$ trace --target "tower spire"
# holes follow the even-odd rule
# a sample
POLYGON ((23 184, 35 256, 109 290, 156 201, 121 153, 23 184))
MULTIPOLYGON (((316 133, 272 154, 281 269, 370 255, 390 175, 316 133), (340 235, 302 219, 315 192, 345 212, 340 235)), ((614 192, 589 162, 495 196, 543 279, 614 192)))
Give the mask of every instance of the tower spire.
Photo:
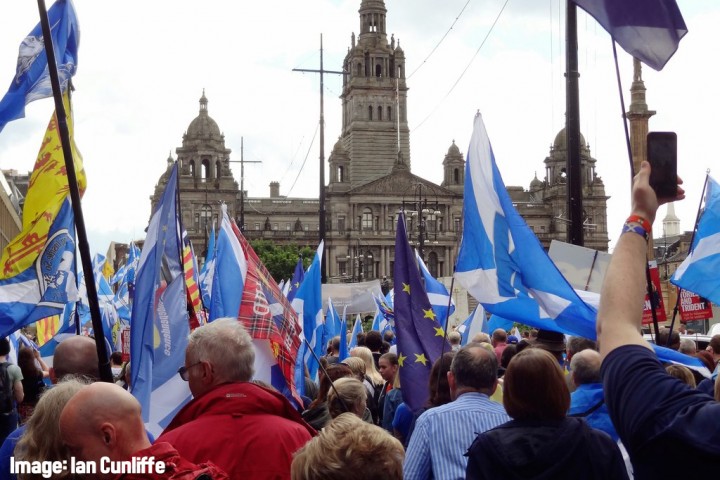
POLYGON ((646 89, 642 77, 642 71, 641 62, 634 57, 633 82, 631 86, 631 101, 627 115, 630 122, 631 147, 633 159, 633 165, 636 172, 639 171, 640 165, 642 161, 647 160, 646 139, 649 128, 649 118, 657 112, 648 109, 646 101, 646 89))

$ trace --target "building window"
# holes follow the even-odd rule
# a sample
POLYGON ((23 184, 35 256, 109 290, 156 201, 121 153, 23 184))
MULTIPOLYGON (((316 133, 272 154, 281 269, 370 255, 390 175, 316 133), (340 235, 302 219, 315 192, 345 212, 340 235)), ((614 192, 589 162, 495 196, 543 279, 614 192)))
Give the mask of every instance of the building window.
POLYGON ((373 216, 371 208, 365 208, 362 215, 361 226, 361 230, 373 230, 373 216))
POLYGON ((205 182, 206 181, 210 178, 211 178, 211 174, 210 159, 206 158, 202 160, 201 169, 201 181, 205 182))
POLYGON ((274 223, 273 226, 273 230, 277 231, 278 229, 278 223, 274 223))
POLYGON ((339 275, 342 276, 347 276, 347 262, 345 261, 339 261, 338 263, 338 267, 339 275))
POLYGON ((461 232, 460 219, 461 218, 455 218, 454 221, 455 227, 455 231, 456 233, 460 233, 461 232))
POLYGON ((392 121, 392 107, 388 106, 387 109, 387 119, 388 121, 392 121))
POLYGON ((358 77, 362 76, 362 63, 358 62, 356 68, 356 74, 358 77))
POLYGON ((382 76, 382 66, 379 64, 377 64, 375 68, 375 76, 379 78, 380 77, 382 76))
POLYGON ((438 258, 436 253, 434 252, 430 252, 428 256, 428 262, 427 266, 429 271, 433 277, 437 278, 439 276, 438 273, 438 258))
POLYGON ((339 232, 344 233, 345 231, 345 217, 343 216, 339 216, 338 219, 337 224, 337 228, 339 232))
POLYGON ((195 162, 194 160, 190 160, 189 164, 190 168, 190 173, 192 177, 195 177, 196 175, 196 169, 195 162))
POLYGON ((291 225, 290 223, 286 223, 286 231, 290 231, 291 229, 291 225))
POLYGON ((457 168, 456 167, 453 171, 453 184, 458 184, 459 182, 459 169, 457 168))
POLYGON ((344 182, 344 166, 338 166, 337 171, 337 181, 341 183, 344 182))
POLYGON ((377 116, 379 121, 382 121, 382 108, 383 107, 379 106, 377 108, 377 116))
POLYGON ((373 108, 372 106, 368 106, 368 112, 369 118, 368 118, 371 122, 373 119, 373 108))
POLYGON ((258 231, 260 230, 260 225, 259 223, 255 223, 255 230, 258 231))

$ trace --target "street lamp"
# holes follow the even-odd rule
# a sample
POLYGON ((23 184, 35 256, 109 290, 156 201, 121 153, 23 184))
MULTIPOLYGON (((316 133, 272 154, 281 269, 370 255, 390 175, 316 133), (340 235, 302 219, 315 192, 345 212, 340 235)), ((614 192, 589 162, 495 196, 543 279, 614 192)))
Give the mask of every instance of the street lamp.
MULTIPOLYGON (((438 228, 437 221, 442 217, 442 213, 439 208, 440 206, 435 192, 431 190, 433 196, 435 196, 435 201, 428 200, 427 194, 423 192, 423 184, 418 183, 411 186, 412 190, 412 199, 408 200, 403 199, 402 208, 403 212, 410 215, 414 220, 417 230, 417 242, 420 258, 425 262, 424 251, 424 247, 425 243, 428 239, 428 226, 433 225, 430 230, 434 232, 435 240, 437 239, 437 232, 438 228)), ((412 243, 413 232, 408 228, 408 234, 410 242, 412 243)))
POLYGON ((369 276, 367 266, 372 264, 373 258, 371 251, 363 252, 360 244, 360 240, 356 238, 356 244, 354 247, 354 255, 350 254, 346 255, 346 258, 352 266, 351 282, 361 282, 369 276))

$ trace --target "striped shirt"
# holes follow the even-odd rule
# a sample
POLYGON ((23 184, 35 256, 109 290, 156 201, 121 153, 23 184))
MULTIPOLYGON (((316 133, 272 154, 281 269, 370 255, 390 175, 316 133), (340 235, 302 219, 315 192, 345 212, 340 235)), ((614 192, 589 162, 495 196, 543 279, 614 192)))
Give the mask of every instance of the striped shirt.
POLYGON ((503 406, 490 400, 487 395, 475 392, 462 393, 455 401, 426 411, 418 418, 408 446, 404 463, 404 480, 424 480, 433 478, 439 480, 464 479, 467 465, 465 454, 478 434, 511 420, 503 406))

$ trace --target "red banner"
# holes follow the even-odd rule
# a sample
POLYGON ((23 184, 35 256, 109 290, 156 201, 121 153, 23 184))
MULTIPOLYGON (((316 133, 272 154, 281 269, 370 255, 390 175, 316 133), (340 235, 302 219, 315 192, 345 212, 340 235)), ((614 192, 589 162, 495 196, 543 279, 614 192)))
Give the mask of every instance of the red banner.
MULTIPOLYGON (((656 314, 658 322, 665 322, 667 319, 664 304, 658 268, 656 261, 650 261, 649 264, 650 273, 654 302, 656 306, 656 314)), ((642 322, 644 324, 650 324, 653 322, 652 317, 650 298, 646 292, 644 302, 642 322)))
POLYGON ((694 293, 687 290, 682 290, 678 288, 680 317, 682 322, 708 319, 713 317, 712 310, 712 306, 710 302, 704 298, 694 293))
POLYGON ((120 333, 121 343, 122 362, 128 362, 130 359, 130 328, 124 328, 120 333))

